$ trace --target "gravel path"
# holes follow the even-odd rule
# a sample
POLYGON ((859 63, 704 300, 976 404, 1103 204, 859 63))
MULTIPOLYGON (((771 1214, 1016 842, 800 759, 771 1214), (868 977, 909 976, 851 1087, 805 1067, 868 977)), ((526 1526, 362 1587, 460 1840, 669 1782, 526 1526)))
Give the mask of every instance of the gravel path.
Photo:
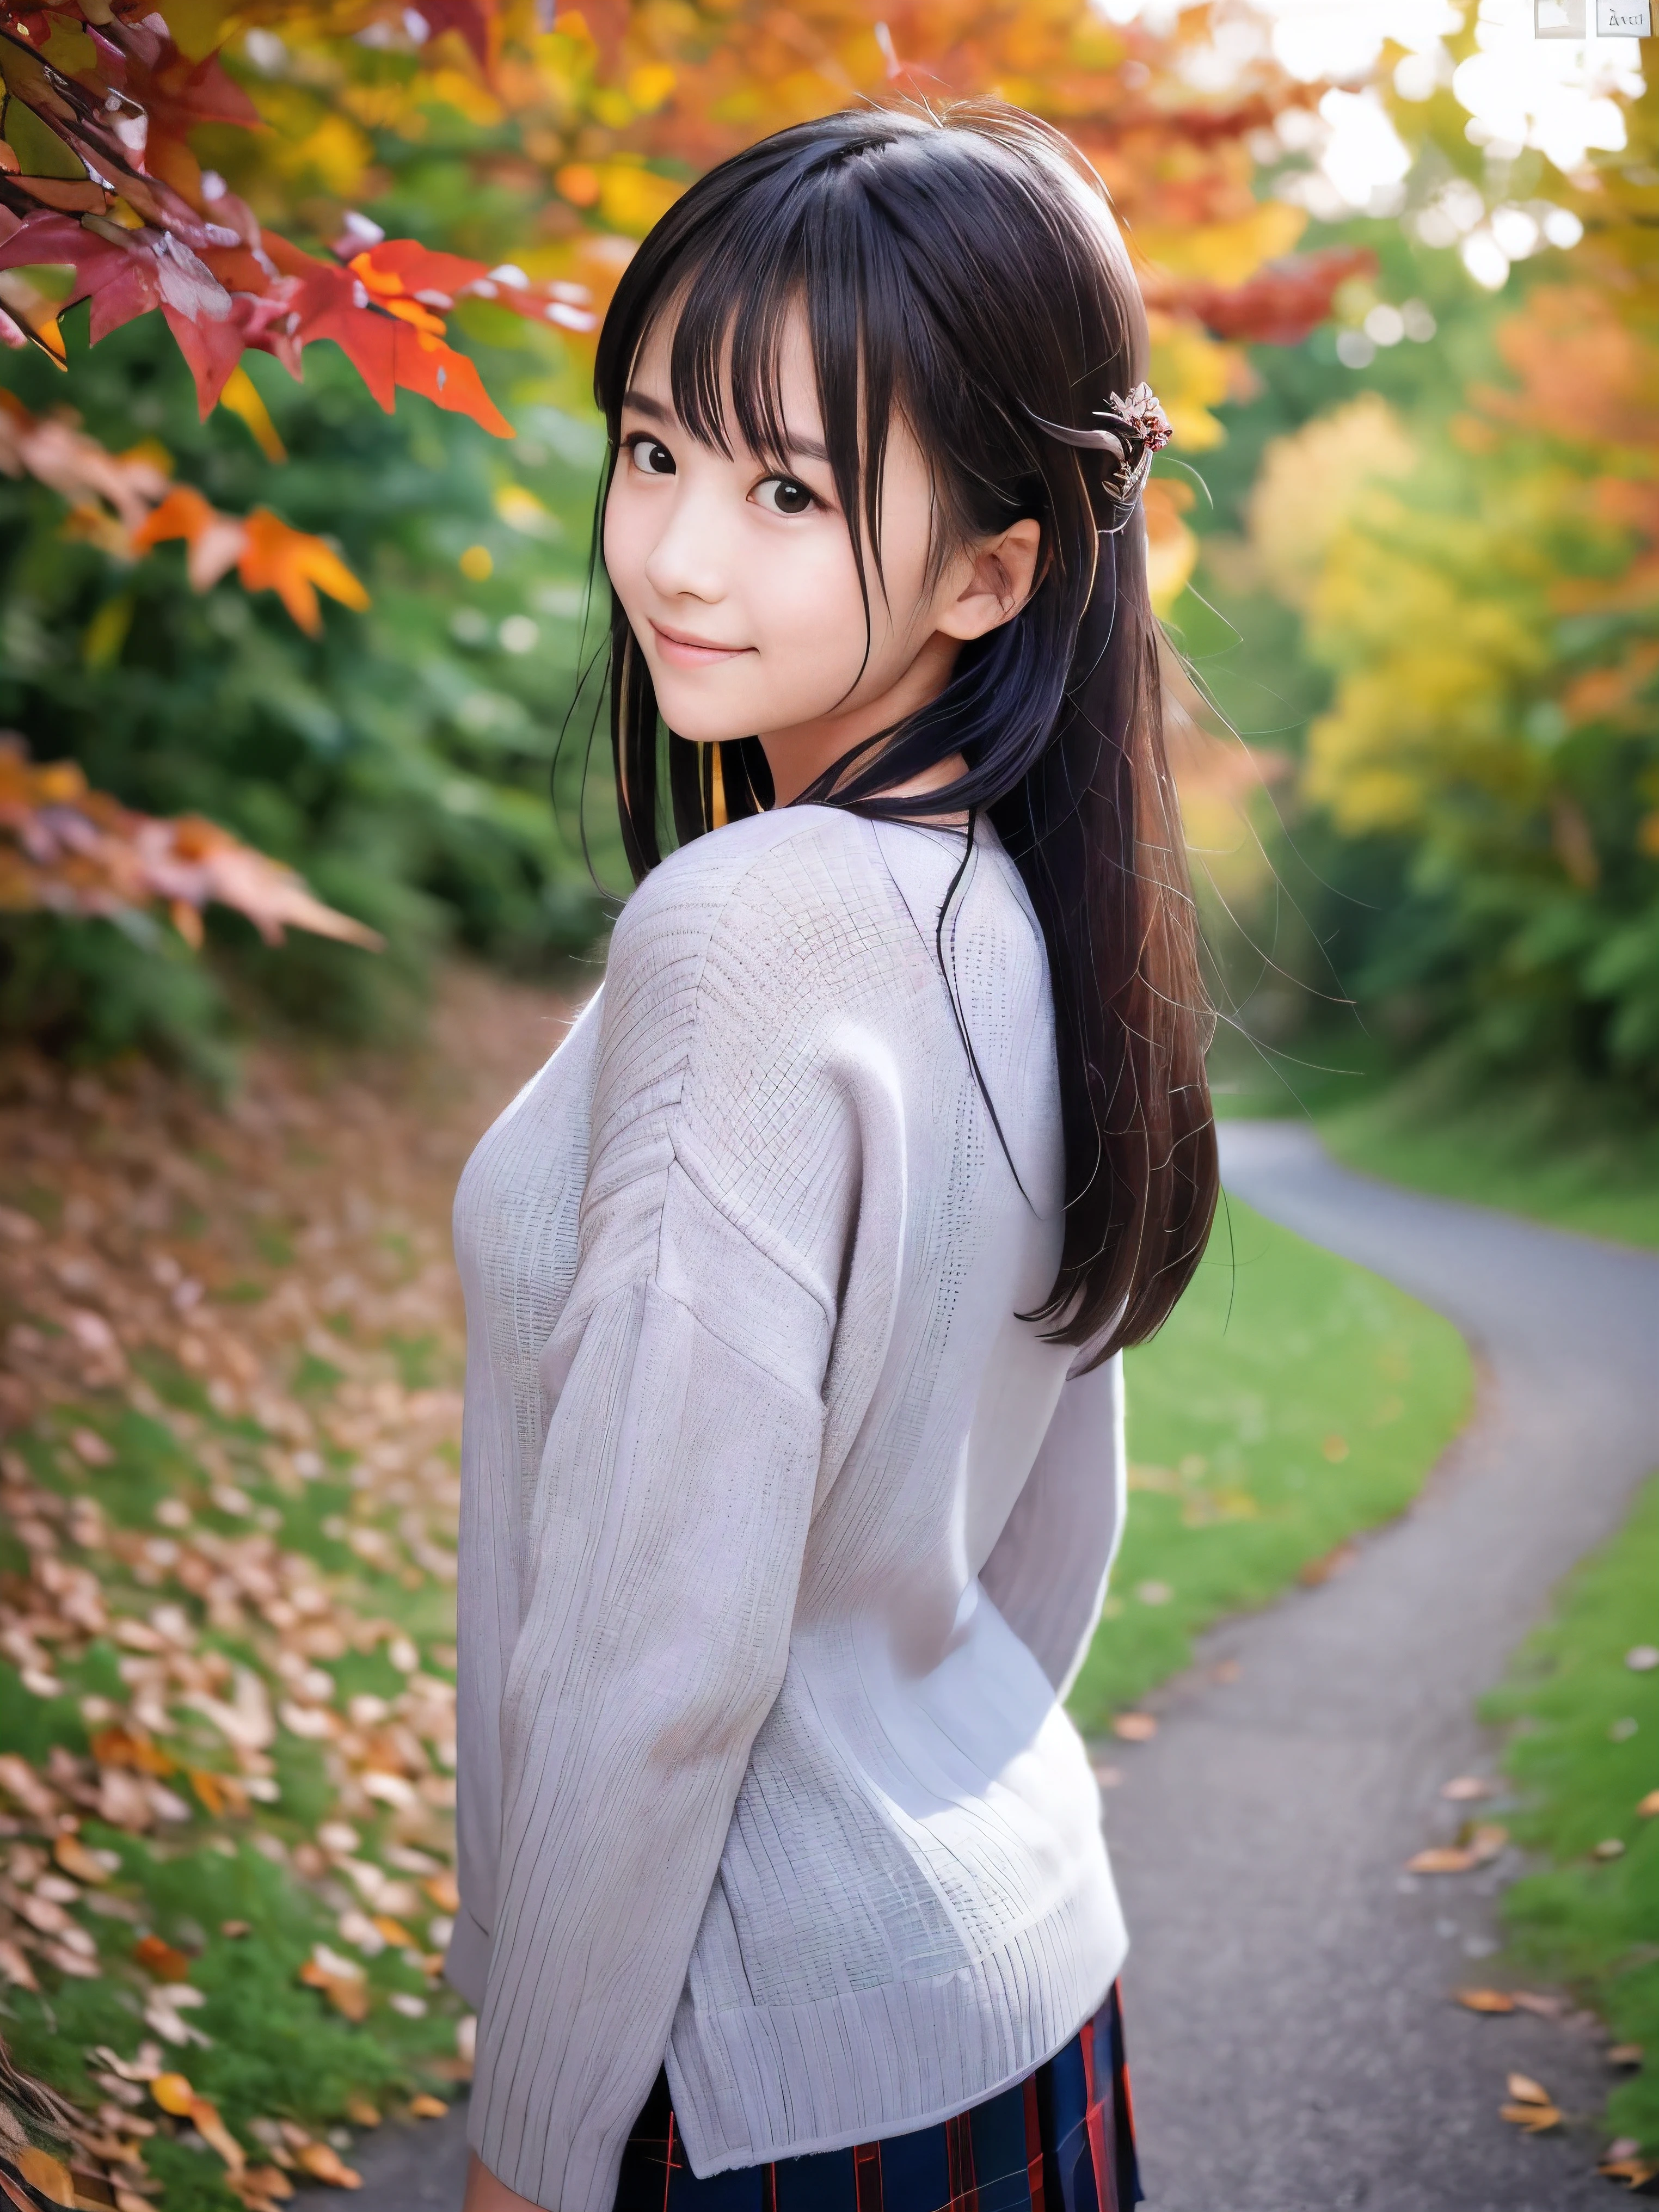
POLYGON ((1472 2015, 1448 2000, 1492 1948, 1492 1894, 1516 1870, 1512 1856, 1472 1876, 1411 1877, 1401 1865, 1423 1844, 1448 1839, 1458 1814, 1437 1793, 1451 1775, 1490 1770, 1495 1747, 1471 1715, 1565 1569, 1619 1526, 1638 1481, 1659 1462, 1659 1260, 1484 1212, 1407 1194, 1336 1168, 1302 1125, 1259 1122, 1223 1128, 1228 1188, 1288 1227, 1385 1275, 1451 1317, 1477 1348, 1481 1385, 1475 1418, 1406 1517, 1361 1545, 1347 1570, 1210 1638, 1194 1671, 1148 1702, 1164 1717, 1153 1743, 1113 1747, 1125 1782, 1108 1795, 1107 1827, 1133 1939, 1125 2007, 1151 2212, 1566 2212, 1617 2201, 1590 2166, 1606 2069, 1589 2023, 1472 2015), (1564 2136, 1528 2140, 1496 2118, 1510 2067, 1537 2075, 1581 2121, 1564 2136))
MULTIPOLYGON (((1482 1382, 1476 1417, 1406 1518, 1364 1543, 1346 1571, 1209 1638, 1198 1668, 1147 1702, 1164 1717, 1154 1742, 1112 1749, 1125 1781, 1108 1795, 1107 1827, 1134 1939, 1125 2000, 1151 2212, 1567 2212, 1618 2201, 1590 2166, 1606 2066, 1587 2022, 1471 2015, 1448 2000, 1492 1948, 1492 1898, 1515 1866, 1437 1880, 1400 1872, 1413 1850, 1449 1835, 1457 1814, 1437 1794, 1450 1775, 1490 1769, 1494 1747, 1471 1713, 1566 1567, 1618 1526, 1638 1480, 1659 1462, 1659 1261, 1372 1182, 1334 1166, 1300 1124, 1252 1123, 1223 1129, 1227 1184, 1266 1214, 1389 1277, 1449 1316, 1478 1347, 1482 1382), (1528 2141, 1496 2118, 1510 2067, 1538 2075, 1580 2120, 1566 2135, 1528 2141)), ((441 2124, 387 2129, 363 2145, 356 2212, 459 2208, 465 2153, 459 2112, 441 2124)), ((330 2191, 297 2199, 293 2212, 338 2212, 330 2191)))

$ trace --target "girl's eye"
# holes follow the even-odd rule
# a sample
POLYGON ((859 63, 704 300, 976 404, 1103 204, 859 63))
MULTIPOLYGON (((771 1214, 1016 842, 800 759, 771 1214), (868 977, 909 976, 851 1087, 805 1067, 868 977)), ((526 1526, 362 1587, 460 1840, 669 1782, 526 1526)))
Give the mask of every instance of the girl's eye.
POLYGON ((654 437, 641 434, 628 441, 633 467, 642 473, 662 477, 673 476, 676 472, 676 464, 668 448, 654 437))
POLYGON ((765 480, 757 489, 753 495, 762 507, 781 515, 793 517, 806 514, 817 503, 813 494, 798 481, 782 477, 774 477, 765 480))

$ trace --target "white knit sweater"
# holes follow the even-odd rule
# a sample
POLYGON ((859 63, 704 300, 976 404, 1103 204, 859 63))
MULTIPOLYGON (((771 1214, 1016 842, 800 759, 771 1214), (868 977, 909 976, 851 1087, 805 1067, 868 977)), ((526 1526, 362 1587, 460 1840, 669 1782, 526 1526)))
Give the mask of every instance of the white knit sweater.
POLYGON ((458 1194, 455 1231, 469 1313, 460 1594, 460 1913, 448 1970, 481 2012, 471 2139, 495 2174, 551 2212, 610 2212, 623 2142, 664 2059, 691 2166, 698 2175, 918 2129, 998 2091, 1059 2050, 1105 1996, 1126 1949, 1088 1759, 1059 1700, 1097 1620, 1122 1511, 1121 1400, 1117 1362, 1067 1382, 1068 1354, 1015 1316, 1048 1292, 1060 1251, 1061 1153, 1051 1007, 1042 942, 1015 868, 984 829, 945 939, 962 1016, 1019 1174, 1011 1174, 959 1036, 934 939, 963 837, 803 806, 732 824, 675 854, 634 895, 614 932, 605 989, 473 1155, 458 1194))

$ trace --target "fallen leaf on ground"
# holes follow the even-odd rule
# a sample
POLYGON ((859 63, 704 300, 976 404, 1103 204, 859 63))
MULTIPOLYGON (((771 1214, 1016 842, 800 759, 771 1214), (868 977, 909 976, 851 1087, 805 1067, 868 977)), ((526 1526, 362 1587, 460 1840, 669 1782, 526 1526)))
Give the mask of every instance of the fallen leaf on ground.
POLYGON ((100 1885, 108 1882, 112 1869, 104 1863, 103 1859, 71 1832, 65 1832, 56 1838, 53 1845, 53 1856, 64 1872, 89 1885, 100 1885))
POLYGON ((1322 1556, 1304 1565, 1298 1573, 1297 1582, 1305 1588, 1318 1587, 1350 1566, 1358 1557, 1357 1548, 1351 1543, 1344 1541, 1322 1556))
POLYGON ((1659 1817, 1659 1788, 1649 1792, 1639 1801, 1636 1809, 1638 1817, 1644 1819, 1659 1817))
POLYGON ((407 2108, 410 2117, 416 2118, 437 2118, 444 2116, 449 2108, 444 2100, 424 2092, 414 2097, 407 2108))
POLYGON ((343 2163, 337 2152, 328 2144, 313 2141, 297 2148, 295 2154, 296 2163, 314 2179, 333 2186, 354 2190, 362 2185, 361 2174, 343 2163))
POLYGON ((1511 2014, 1516 2008, 1516 2001, 1510 1993, 1492 1989, 1480 1988, 1466 1988, 1454 1991, 1455 2000, 1466 2008, 1477 2014, 1511 2014))
POLYGON ((39 1990, 38 1979, 23 1953, 15 1942, 9 1938, 0 1938, 0 1973, 9 1984, 33 1991, 39 1990))
POLYGON ((1519 2072, 1510 2072, 1507 2078, 1506 2089, 1509 2098, 1515 2102, 1540 2106, 1550 2106, 1553 2102, 1551 2094, 1534 2078, 1519 2072))
POLYGON ((1508 1830, 1499 1823, 1477 1824, 1464 1844, 1426 1848, 1407 1861, 1407 1872, 1423 1874, 1454 1874, 1469 1871, 1498 1858, 1508 1840, 1508 1830))
POLYGON ((322 1991, 342 2014, 356 2023, 366 2019, 369 2008, 369 1992, 362 1969, 319 1944, 316 1949, 325 1955, 320 1958, 315 1955, 301 1966, 298 1978, 302 1984, 322 1991))
POLYGON ((55 2203, 73 2207, 76 2202, 76 2192, 68 2170, 60 2161, 44 2150, 33 2145, 24 2145, 14 2154, 14 2164, 30 2186, 55 2203))
POLYGON ((360 2127, 369 2128, 379 2124, 382 2116, 379 2108, 363 2095, 355 2094, 346 2099, 343 2108, 345 2116, 353 2124, 360 2127))
POLYGON ((178 2072, 165 2072, 155 2076, 149 2085, 150 2094, 155 2103, 165 2112, 174 2117, 187 2117, 196 2099, 195 2088, 186 2077, 178 2072))
POLYGON ((1620 2160, 1606 2160, 1599 2164, 1597 2170, 1605 2179, 1626 2181, 1632 2192, 1643 2190, 1659 2175, 1659 2166, 1634 2156, 1620 2160))
POLYGON ((1638 2042, 1627 2042, 1612 2045, 1607 2050, 1606 2056, 1609 2064, 1623 2068, 1639 2068, 1643 2063, 1644 2054, 1644 2046, 1638 2042))
POLYGON ((1457 1846, 1436 1846, 1420 1850, 1406 1862, 1406 1870, 1410 1873, 1434 1875, 1462 1873, 1471 1870, 1478 1863, 1470 1850, 1457 1846))
POLYGON ((196 2130, 224 2161, 233 2172, 240 2172, 246 2164, 246 2154, 240 2142, 229 2131, 213 2103, 198 2097, 193 2100, 188 2115, 196 2130))
POLYGON ((1443 1798, 1453 1802, 1468 1802, 1480 1799, 1496 1794, 1499 1785, 1487 1778, 1470 1775, 1455 1777, 1442 1786, 1440 1794, 1443 1798))
POLYGON ((187 1980, 191 1961, 187 1954, 155 1935, 143 1936, 134 1946, 133 1955, 137 1963, 156 1980, 166 1984, 182 1983, 187 1980))
POLYGON ((1122 1740, 1137 1742, 1150 1741, 1157 1735, 1158 1723, 1152 1715, 1139 1712, 1125 1712, 1115 1717, 1113 1725, 1115 1734, 1122 1740))
POLYGON ((1561 2114, 1553 2104, 1513 2103, 1500 2106, 1499 2118, 1520 2127, 1528 2133, 1540 2133, 1560 2124, 1561 2114))

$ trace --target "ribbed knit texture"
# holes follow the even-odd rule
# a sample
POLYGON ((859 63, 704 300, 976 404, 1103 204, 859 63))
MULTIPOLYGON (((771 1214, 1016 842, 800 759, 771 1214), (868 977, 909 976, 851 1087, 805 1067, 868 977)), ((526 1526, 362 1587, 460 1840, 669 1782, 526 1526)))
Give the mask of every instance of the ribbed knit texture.
POLYGON ((469 1316, 460 1590, 460 1914, 448 1971, 481 2011, 471 2135, 490 2171, 550 2212, 610 2212, 623 2145, 665 2059, 690 2160, 697 2175, 917 2129, 998 2091, 1056 2051, 1102 2002, 1126 1949, 1086 1755, 1058 1701, 1097 1620, 1122 1511, 1121 1401, 1117 1362, 1067 1382, 1068 1353, 1015 1316, 1048 1293, 1060 1252, 1062 1164, 1051 1006, 1042 939, 1014 867, 984 828, 945 931, 946 969, 1018 1175, 1010 1170, 963 1046, 934 938, 963 836, 799 807, 731 825, 675 854, 634 895, 615 929, 604 990, 473 1155, 457 1196, 456 1235, 469 1316))

